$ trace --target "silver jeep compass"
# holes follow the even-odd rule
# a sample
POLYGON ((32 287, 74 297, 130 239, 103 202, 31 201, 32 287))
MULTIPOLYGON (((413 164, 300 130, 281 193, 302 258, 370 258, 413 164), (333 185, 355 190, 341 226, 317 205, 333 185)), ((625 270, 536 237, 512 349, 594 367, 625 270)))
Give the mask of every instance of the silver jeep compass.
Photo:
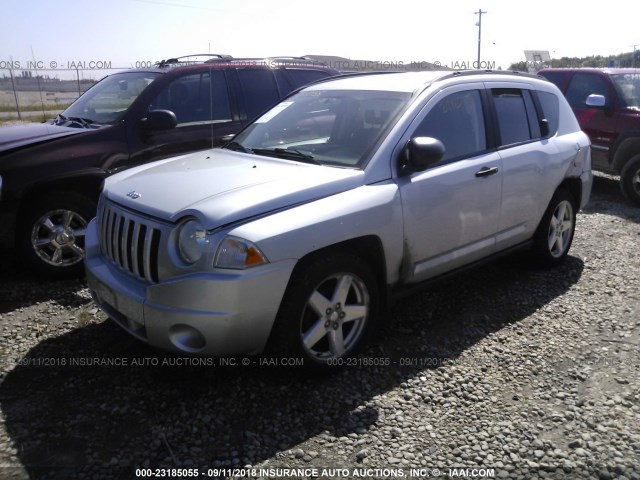
POLYGON ((142 341, 161 348, 192 354, 217 355, 255 354, 268 350, 303 358, 307 366, 320 369, 356 354, 370 333, 380 327, 380 313, 393 293, 507 251, 528 247, 541 265, 554 266, 567 256, 573 237, 577 211, 587 203, 592 185, 590 145, 562 94, 552 83, 533 76, 482 72, 424 72, 356 75, 317 83, 297 92, 258 118, 223 148, 191 154, 131 169, 106 179, 97 214, 86 235, 86 271, 95 301, 113 320, 142 341))

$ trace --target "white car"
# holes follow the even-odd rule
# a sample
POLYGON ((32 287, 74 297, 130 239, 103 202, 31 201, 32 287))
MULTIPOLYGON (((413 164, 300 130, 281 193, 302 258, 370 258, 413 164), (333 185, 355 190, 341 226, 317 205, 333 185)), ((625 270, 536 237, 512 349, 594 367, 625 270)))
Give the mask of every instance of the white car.
POLYGON ((139 339, 157 347, 191 354, 216 355, 257 354, 266 350, 303 358, 307 366, 323 369, 357 353, 371 332, 381 327, 381 312, 397 292, 503 253, 529 247, 542 265, 556 265, 566 257, 573 238, 577 211, 587 203, 592 185, 590 145, 562 94, 552 83, 533 76, 511 73, 433 72, 354 75, 317 83, 290 96, 256 120, 224 148, 185 155, 114 175, 105 181, 96 219, 89 226, 86 239, 88 281, 96 303, 116 322, 139 339))

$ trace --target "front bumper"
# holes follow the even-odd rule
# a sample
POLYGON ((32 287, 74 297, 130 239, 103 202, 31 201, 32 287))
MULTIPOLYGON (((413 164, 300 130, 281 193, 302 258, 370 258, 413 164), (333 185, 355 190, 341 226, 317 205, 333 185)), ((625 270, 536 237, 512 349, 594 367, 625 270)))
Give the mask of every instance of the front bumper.
POLYGON ((260 353, 265 347, 295 262, 290 260, 242 271, 214 271, 188 274, 155 284, 146 284, 123 271, 100 253, 97 241, 97 230, 95 220, 88 226, 86 239, 87 255, 85 263, 88 283, 95 302, 120 326, 139 339, 153 346, 167 350, 185 353, 218 356, 260 353))

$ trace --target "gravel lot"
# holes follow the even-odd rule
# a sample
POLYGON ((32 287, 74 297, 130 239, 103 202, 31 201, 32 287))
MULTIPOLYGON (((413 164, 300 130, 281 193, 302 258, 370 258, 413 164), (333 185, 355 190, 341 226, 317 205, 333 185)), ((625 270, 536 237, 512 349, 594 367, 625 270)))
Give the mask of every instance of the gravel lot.
POLYGON ((0 478, 135 478, 135 468, 181 467, 198 469, 251 466, 257 468, 317 468, 320 478, 340 478, 340 472, 322 472, 322 468, 370 469, 366 478, 390 476, 376 469, 423 468, 422 474, 437 468, 445 475, 454 467, 494 469, 496 478, 640 478, 640 210, 625 204, 613 179, 598 175, 589 207, 579 215, 576 237, 567 262, 555 270, 538 270, 519 255, 485 266, 400 301, 392 311, 392 329, 363 353, 358 365, 346 367, 333 376, 309 379, 300 369, 261 365, 257 358, 248 366, 219 366, 181 365, 187 360, 150 349, 133 340, 96 310, 83 281, 47 282, 21 271, 9 251, 0 252, 0 478))

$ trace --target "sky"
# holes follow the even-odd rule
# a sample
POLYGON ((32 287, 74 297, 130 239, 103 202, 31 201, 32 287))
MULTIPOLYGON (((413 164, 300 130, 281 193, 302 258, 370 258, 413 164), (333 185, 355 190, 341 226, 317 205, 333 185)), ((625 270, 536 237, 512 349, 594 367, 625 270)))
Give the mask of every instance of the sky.
POLYGON ((3 19, 0 31, 0 77, 11 60, 22 65, 34 60, 42 67, 64 68, 73 63, 96 69, 102 64, 115 68, 131 68, 139 64, 182 55, 201 53, 225 53, 235 57, 270 56, 334 55, 348 58, 408 63, 414 61, 440 62, 443 66, 469 65, 476 60, 478 44, 477 10, 483 9, 481 59, 496 68, 507 68, 512 63, 525 60, 523 50, 548 50, 553 58, 614 54, 632 51, 635 43, 640 50, 640 2, 611 0, 594 8, 585 4, 546 0, 527 2, 500 0, 453 0, 436 2, 425 0, 362 1, 357 0, 116 0, 0 0, 0 13, 3 19))

